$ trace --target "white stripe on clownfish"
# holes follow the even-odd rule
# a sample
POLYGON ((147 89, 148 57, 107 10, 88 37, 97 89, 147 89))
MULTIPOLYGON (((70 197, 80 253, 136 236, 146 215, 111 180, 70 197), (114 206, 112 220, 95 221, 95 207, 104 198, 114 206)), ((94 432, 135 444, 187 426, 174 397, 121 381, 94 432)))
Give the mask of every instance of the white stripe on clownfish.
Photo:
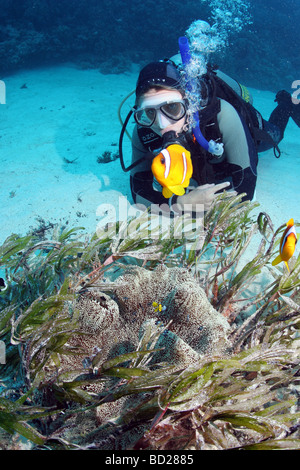
POLYGON ((164 178, 167 178, 169 175, 171 163, 171 158, 169 153, 167 149, 163 149, 161 152, 164 157, 165 161, 165 169, 164 178))
POLYGON ((287 240, 288 236, 292 234, 292 233, 294 234, 296 239, 296 244, 297 242, 297 236, 294 224, 287 232, 282 242, 281 247, 281 251, 280 251, 282 255, 283 250, 287 240))
POLYGON ((184 181, 186 176, 187 170, 187 162, 185 153, 183 151, 182 155, 183 161, 184 170, 183 174, 183 178, 181 182, 182 185, 184 181))

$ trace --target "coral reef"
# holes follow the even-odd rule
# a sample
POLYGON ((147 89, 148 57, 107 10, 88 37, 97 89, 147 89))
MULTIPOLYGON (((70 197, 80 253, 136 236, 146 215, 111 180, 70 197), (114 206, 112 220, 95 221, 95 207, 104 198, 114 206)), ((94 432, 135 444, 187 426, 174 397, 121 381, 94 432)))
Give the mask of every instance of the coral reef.
POLYGON ((90 0, 87 8, 84 2, 62 0, 58 2, 43 0, 36 2, 25 0, 17 3, 13 0, 3 0, 0 15, 0 42, 1 62, 0 71, 2 75, 17 69, 73 61, 81 67, 98 67, 104 73, 123 73, 131 68, 131 62, 143 65, 149 61, 171 56, 176 53, 178 36, 183 34, 193 20, 199 19, 226 26, 228 33, 228 47, 212 59, 227 73, 248 85, 276 91, 278 87, 290 86, 292 81, 296 80, 300 67, 299 58, 295 51, 294 39, 298 34, 297 28, 300 9, 297 0, 291 0, 287 11, 278 0, 272 0, 272 6, 258 2, 251 2, 250 12, 253 24, 249 26, 244 24, 247 19, 243 9, 249 2, 223 2, 211 0, 192 0, 187 4, 177 0, 172 0, 172 9, 169 2, 156 2, 152 0, 129 4, 116 0, 105 2, 90 0), (152 33, 152 24, 161 24, 161 17, 164 21, 164 30, 168 32, 163 38, 163 45, 161 35, 152 33))
POLYGON ((100 163, 108 163, 114 161, 119 158, 119 154, 117 152, 113 153, 112 151, 104 151, 101 156, 98 156, 97 158, 97 162, 100 163))
POLYGON ((116 281, 112 289, 120 303, 122 317, 127 321, 140 327, 145 318, 153 318, 154 314, 153 301, 158 302, 166 308, 164 310, 156 312, 157 319, 165 324, 171 323, 168 329, 200 354, 214 354, 223 352, 226 347, 226 334, 229 329, 229 325, 223 316, 214 309, 209 302, 203 290, 189 272, 181 268, 167 268, 162 265, 157 267, 155 271, 151 271, 140 268, 136 268, 134 273, 125 274, 116 281))
MULTIPOLYGON (((75 355, 60 355, 60 365, 48 363, 44 370, 49 380, 53 375, 68 376, 67 381, 75 380, 79 370, 90 369, 94 358, 98 355, 105 361, 137 350, 143 333, 158 322, 165 327, 155 346, 159 351, 155 353, 150 364, 168 363, 183 369, 197 363, 203 354, 224 354, 229 347, 227 336, 230 330, 227 320, 211 306, 203 290, 192 276, 184 269, 170 268, 160 265, 153 271, 135 267, 133 272, 120 276, 113 284, 104 283, 101 288, 91 288, 79 295, 75 307, 79 312, 79 332, 71 336, 68 342, 68 346, 79 352, 75 355), (158 299, 165 307, 162 311, 154 311, 153 299, 158 299), (104 290, 113 292, 113 298, 102 291, 104 290)), ((98 410, 98 417, 102 422, 111 419, 113 415, 118 413, 126 400, 122 399, 113 404, 102 405, 98 410)), ((91 393, 101 393, 104 388, 103 381, 83 386, 83 389, 91 393)))
POLYGON ((241 201, 242 196, 219 195, 204 220, 205 231, 202 246, 198 244, 199 231, 194 232, 194 242, 186 249, 185 241, 166 237, 163 231, 157 239, 149 238, 149 216, 147 212, 105 229, 90 238, 78 233, 82 228, 45 227, 23 237, 12 234, 0 248, 0 266, 5 268, 5 289, 0 292, 0 337, 5 347, 5 363, 0 365, 0 447, 7 449, 25 447, 37 449, 136 449, 159 450, 202 449, 299 449, 299 350, 300 255, 290 263, 290 272, 272 266, 278 240, 284 229, 284 225, 275 230, 268 215, 261 212, 255 222, 248 214, 258 205, 241 201), (246 264, 243 257, 254 234, 262 238, 255 253, 246 264), (262 291, 254 288, 263 271, 270 273, 262 291))

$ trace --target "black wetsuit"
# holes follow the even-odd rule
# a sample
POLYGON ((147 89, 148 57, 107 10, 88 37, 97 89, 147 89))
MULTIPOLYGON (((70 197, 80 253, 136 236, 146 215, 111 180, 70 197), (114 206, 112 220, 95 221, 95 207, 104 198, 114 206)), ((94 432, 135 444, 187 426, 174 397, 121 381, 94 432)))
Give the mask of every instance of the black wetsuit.
MULTIPOLYGON (((255 142, 246 123, 230 103, 222 99, 218 99, 218 111, 212 121, 208 120, 203 129, 201 126, 202 133, 207 140, 213 139, 224 144, 224 153, 221 159, 215 158, 203 149, 198 143, 193 140, 191 135, 185 135, 190 144, 188 149, 191 153, 194 171, 190 185, 195 186, 211 183, 217 184, 228 180, 237 193, 247 193, 246 199, 253 200, 257 177, 258 152, 272 148, 274 144, 280 141, 283 134, 274 123, 265 121, 261 118, 261 126, 273 138, 259 143, 255 142)), ((151 171, 151 160, 149 159, 133 169, 131 173, 131 191, 135 203, 141 203, 147 206, 152 203, 160 205, 169 201, 158 191, 153 188, 153 175, 151 171)), ((162 138, 148 128, 136 127, 133 132, 132 145, 132 163, 152 152, 161 148, 162 138)))

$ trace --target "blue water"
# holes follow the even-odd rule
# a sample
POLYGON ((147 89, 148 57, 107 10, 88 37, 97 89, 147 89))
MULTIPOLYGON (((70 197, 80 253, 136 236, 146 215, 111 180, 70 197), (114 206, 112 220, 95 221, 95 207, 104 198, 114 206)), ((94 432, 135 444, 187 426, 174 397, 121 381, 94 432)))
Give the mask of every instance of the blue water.
POLYGON ((185 31, 194 20, 199 19, 211 21, 217 8, 226 13, 234 11, 240 22, 246 23, 241 31, 231 31, 228 40, 229 45, 216 59, 222 69, 246 82, 252 87, 277 91, 278 87, 286 87, 300 75, 300 59, 297 41, 300 16, 300 0, 265 0, 240 1, 228 0, 190 0, 186 2, 179 0, 151 0, 137 1, 111 0, 107 2, 103 0, 61 0, 57 2, 53 0, 2 0, 0 12, 0 72, 2 76, 13 70, 32 67, 38 65, 48 65, 69 61, 74 61, 84 66, 98 67, 105 73, 125 71, 131 61, 142 64, 161 57, 172 55, 177 47, 177 37, 185 31), (247 24, 248 13, 252 20, 252 24, 247 24), (248 5, 247 14, 243 5, 248 5))

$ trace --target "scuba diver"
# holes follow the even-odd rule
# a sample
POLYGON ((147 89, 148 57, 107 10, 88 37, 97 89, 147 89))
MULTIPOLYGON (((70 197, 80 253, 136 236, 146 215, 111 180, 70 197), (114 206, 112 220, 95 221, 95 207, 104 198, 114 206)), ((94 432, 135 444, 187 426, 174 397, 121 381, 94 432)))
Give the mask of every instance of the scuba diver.
POLYGON ((135 106, 125 121, 120 138, 120 152, 121 164, 124 171, 130 171, 130 182, 132 195, 134 202, 148 206, 152 204, 162 205, 167 203, 174 214, 184 211, 184 207, 193 207, 192 212, 197 212, 198 205, 204 206, 204 211, 208 210, 217 194, 223 190, 231 190, 238 194, 245 193, 243 200, 250 200, 254 198, 257 176, 258 153, 273 148, 276 158, 280 156, 278 145, 284 136, 284 132, 290 116, 300 128, 300 106, 293 104, 291 95, 283 90, 277 93, 275 101, 277 105, 267 122, 252 105, 252 97, 246 88, 220 71, 216 71, 207 65, 207 72, 197 79, 201 92, 200 110, 197 110, 199 139, 195 130, 188 123, 191 118, 188 96, 182 70, 182 59, 179 54, 173 58, 151 63, 142 68, 137 81, 135 106), (125 129, 132 112, 136 123, 132 137, 132 161, 129 167, 125 168, 122 153, 122 140, 125 129), (215 151, 210 148, 210 143, 214 144, 215 151))

